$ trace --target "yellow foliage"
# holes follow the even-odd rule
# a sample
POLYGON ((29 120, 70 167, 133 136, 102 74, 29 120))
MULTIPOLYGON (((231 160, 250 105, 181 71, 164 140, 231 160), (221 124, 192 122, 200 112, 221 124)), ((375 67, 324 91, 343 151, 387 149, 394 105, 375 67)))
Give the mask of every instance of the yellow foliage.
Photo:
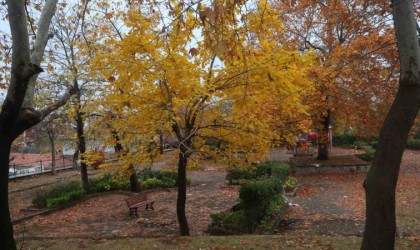
MULTIPOLYGON (((179 147, 178 157, 196 155, 193 165, 199 166, 199 160, 209 156, 232 165, 242 165, 260 160, 274 143, 278 144, 295 141, 296 131, 303 130, 307 127, 310 120, 304 100, 303 89, 313 88, 307 76, 314 57, 312 53, 302 54, 296 51, 287 50, 277 39, 277 34, 282 32, 283 26, 267 2, 261 1, 253 12, 242 13, 238 6, 227 1, 215 1, 215 5, 211 7, 198 6, 201 20, 196 20, 195 15, 187 14, 173 21, 172 26, 162 31, 159 20, 154 13, 146 14, 136 11, 129 12, 125 21, 130 30, 122 40, 109 39, 105 42, 108 49, 99 51, 91 66, 106 79, 113 79, 105 85, 107 96, 100 105, 111 112, 114 118, 105 120, 110 128, 118 132, 120 136, 120 143, 129 149, 119 162, 120 166, 124 168, 130 164, 147 164, 156 154, 157 146, 156 137, 160 134, 175 138, 179 147), (201 38, 194 37, 200 31, 201 38)), ((108 142, 115 145, 112 139, 108 142)))

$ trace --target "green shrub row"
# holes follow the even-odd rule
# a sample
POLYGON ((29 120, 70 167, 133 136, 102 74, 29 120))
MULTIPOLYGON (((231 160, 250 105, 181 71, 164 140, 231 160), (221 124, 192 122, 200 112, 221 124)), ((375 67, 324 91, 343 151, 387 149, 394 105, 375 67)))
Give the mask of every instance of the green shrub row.
POLYGON ((140 182, 142 190, 143 189, 147 189, 161 187, 172 187, 176 186, 176 180, 166 177, 159 179, 155 177, 151 178, 149 178, 140 182))
POLYGON ((365 137, 360 137, 353 135, 334 135, 332 139, 333 145, 333 146, 342 147, 347 148, 345 147, 351 148, 362 149, 366 146, 370 146, 374 148, 376 148, 377 144, 377 138, 375 137, 363 138, 365 137))
MULTIPOLYGON (((57 185, 51 186, 45 191, 38 193, 32 201, 33 206, 38 208, 53 207, 58 206, 73 200, 79 199, 85 195, 85 193, 79 181, 71 181, 57 185)), ((153 171, 149 169, 146 169, 139 174, 139 181, 142 189, 146 189, 162 187, 166 188, 171 187, 175 187, 177 184, 177 180, 178 176, 176 172, 166 171, 153 171)), ((90 180, 90 190, 95 193, 116 190, 130 190, 130 180, 119 180, 112 175, 108 173, 96 179, 90 180)), ((190 184, 191 180, 187 177, 187 184, 190 184)))
POLYGON ((61 205, 67 203, 71 201, 77 200, 81 198, 86 194, 84 190, 82 190, 78 189, 67 193, 62 196, 56 197, 57 198, 52 198, 47 200, 47 207, 53 207, 61 205))
POLYGON ((419 150, 420 150, 420 139, 415 139, 411 140, 408 140, 407 143, 406 147, 410 149, 419 150))
POLYGON ((343 134, 345 135, 333 135, 333 136, 332 140, 333 146, 344 147, 351 147, 358 139, 358 137, 354 135, 347 135, 343 134))
POLYGON ((77 199, 85 195, 84 191, 79 181, 71 181, 52 186, 48 188, 44 191, 37 193, 32 201, 33 206, 39 208, 47 207, 51 207, 70 201, 77 199))
POLYGON ((283 181, 290 175, 291 169, 290 165, 288 163, 280 162, 267 162, 264 163, 253 165, 245 169, 240 168, 236 167, 228 171, 226 178, 231 184, 235 184, 242 183, 238 180, 250 180, 265 177, 272 176, 277 178, 283 181))
POLYGON ((96 192, 100 192, 118 190, 129 190, 130 188, 130 181, 128 180, 119 180, 117 179, 112 175, 108 173, 96 179, 91 180, 90 183, 90 187, 91 191, 96 192))

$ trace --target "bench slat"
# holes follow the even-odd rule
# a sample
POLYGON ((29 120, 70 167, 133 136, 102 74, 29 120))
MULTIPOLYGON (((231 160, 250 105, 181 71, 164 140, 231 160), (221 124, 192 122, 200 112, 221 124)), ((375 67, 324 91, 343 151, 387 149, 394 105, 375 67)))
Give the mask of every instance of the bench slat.
POLYGON ((138 208, 144 205, 146 206, 146 210, 150 208, 150 209, 154 210, 153 203, 154 205, 155 200, 148 200, 146 195, 135 195, 125 200, 129 209, 130 209, 130 215, 134 215, 138 216, 137 212, 138 208))

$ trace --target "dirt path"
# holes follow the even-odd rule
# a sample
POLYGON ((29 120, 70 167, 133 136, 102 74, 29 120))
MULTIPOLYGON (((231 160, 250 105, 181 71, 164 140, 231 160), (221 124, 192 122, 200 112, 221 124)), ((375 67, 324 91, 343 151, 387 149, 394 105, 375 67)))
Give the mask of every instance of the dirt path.
MULTIPOLYGON (((287 211, 285 219, 278 229, 279 233, 287 235, 348 235, 361 236, 364 228, 365 211, 365 197, 362 183, 367 175, 363 173, 348 173, 346 174, 318 174, 297 176, 300 186, 297 196, 288 200, 294 205, 287 211)), ((401 236, 414 237, 419 239, 420 231, 420 213, 418 207, 420 204, 420 189, 418 188, 420 184, 420 151, 406 150, 403 157, 400 176, 397 188, 397 218, 398 234, 401 236)), ((353 153, 354 150, 336 149, 340 154, 353 153)))

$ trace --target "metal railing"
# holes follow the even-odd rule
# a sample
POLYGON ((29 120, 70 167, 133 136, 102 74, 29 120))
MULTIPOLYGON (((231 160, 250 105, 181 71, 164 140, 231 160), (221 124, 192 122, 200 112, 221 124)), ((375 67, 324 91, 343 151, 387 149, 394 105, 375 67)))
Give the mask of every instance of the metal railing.
MULTIPOLYGON (((47 173, 52 171, 52 160, 43 161, 41 160, 36 162, 21 164, 15 164, 9 165, 9 179, 12 179, 22 177, 35 175, 40 174, 47 173)), ((56 158, 56 168, 55 166, 56 171, 73 168, 73 161, 69 160, 64 157, 59 157, 61 158, 56 158)))

